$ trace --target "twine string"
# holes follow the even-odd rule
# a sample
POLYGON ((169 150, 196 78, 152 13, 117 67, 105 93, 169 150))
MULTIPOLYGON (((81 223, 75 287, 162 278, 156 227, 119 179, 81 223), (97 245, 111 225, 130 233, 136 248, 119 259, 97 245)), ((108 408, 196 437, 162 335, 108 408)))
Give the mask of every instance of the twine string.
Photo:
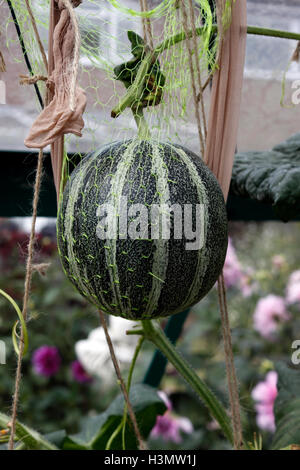
MULTIPOLYGON (((150 18, 142 17, 143 33, 144 37, 144 41, 149 47, 152 52, 154 49, 153 35, 152 32, 151 22, 150 18)), ((140 7, 142 12, 147 12, 148 10, 148 0, 140 0, 140 7)))
MULTIPOLYGON (((0 51, 0 72, 5 72, 6 70, 6 66, 3 54, 1 50, 0 51)), ((1 37, 1 30, 0 32, 0 39, 1 37)))
MULTIPOLYGON (((34 248, 35 238, 36 234, 35 229, 37 215, 37 211, 42 177, 43 161, 43 151, 41 148, 39 151, 36 175, 34 187, 33 206, 31 229, 28 246, 28 253, 26 263, 26 270, 24 286, 23 306, 22 313, 25 322, 27 320, 28 312, 28 305, 31 288, 32 276, 34 270, 33 266, 34 248)), ((21 381, 22 377, 21 373, 22 369, 22 363, 24 348, 24 331, 21 329, 19 345, 19 352, 15 380, 12 409, 12 414, 10 426, 11 431, 8 446, 8 450, 14 450, 14 443, 19 400, 21 381)))
POLYGON ((25 4, 31 21, 35 36, 41 53, 43 61, 46 71, 48 70, 48 63, 47 58, 44 47, 41 40, 38 30, 36 21, 33 14, 31 7, 29 3, 29 0, 25 0, 25 4))
POLYGON ((37 74, 37 75, 30 76, 22 74, 20 74, 19 77, 20 79, 19 84, 22 85, 30 85, 35 84, 39 81, 42 81, 47 82, 48 78, 47 76, 37 74))
POLYGON ((222 325, 222 330, 224 345, 226 369, 228 381, 229 396, 231 408, 231 413, 233 429, 234 445, 234 450, 240 450, 243 445, 242 427, 241 422, 238 385, 235 368, 230 326, 227 301, 226 295, 226 291, 223 272, 222 272, 218 280, 218 294, 222 325))
POLYGON ((196 21, 193 3, 192 0, 189 0, 190 21, 192 30, 192 36, 194 48, 195 56, 196 69, 197 73, 198 85, 199 92, 197 97, 197 101, 200 101, 201 107, 202 119, 204 130, 204 135, 206 139, 207 133, 207 127, 205 110, 204 103, 204 97, 203 95, 204 89, 202 86, 201 70, 200 63, 200 59, 199 52, 196 29, 196 21))
POLYGON ((189 32, 187 11, 186 6, 184 0, 180 0, 180 8, 182 15, 182 23, 183 27, 186 37, 186 42, 188 53, 189 65, 191 78, 192 88, 194 103, 194 108, 197 125, 200 144, 202 156, 203 159, 205 150, 205 139, 202 131, 201 120, 199 109, 198 100, 198 95, 196 90, 196 86, 195 73, 193 61, 193 53, 191 45, 189 32))
POLYGON ((113 345, 107 326, 106 320, 102 311, 99 310, 100 321, 104 331, 107 343, 109 348, 110 354, 119 383, 121 390, 123 394, 126 405, 133 427, 139 446, 139 450, 145 450, 145 446, 141 435, 139 429, 134 411, 130 401, 127 389, 123 378, 121 373, 120 368, 114 349, 113 345))

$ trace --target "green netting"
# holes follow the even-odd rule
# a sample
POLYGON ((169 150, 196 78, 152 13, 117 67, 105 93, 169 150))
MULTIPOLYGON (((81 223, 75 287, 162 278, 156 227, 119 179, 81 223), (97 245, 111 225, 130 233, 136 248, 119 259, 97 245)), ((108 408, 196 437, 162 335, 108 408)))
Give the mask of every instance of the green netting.
MULTIPOLYGON (((111 118, 111 113, 116 107, 134 80, 147 51, 143 39, 143 17, 150 21, 154 45, 157 52, 157 59, 155 63, 145 68, 146 76, 137 101, 142 104, 144 119, 148 127, 148 135, 155 139, 176 141, 194 148, 199 154, 199 147, 196 124, 194 118, 194 108, 187 45, 184 36, 182 9, 179 2, 174 0, 155 1, 149 2, 149 12, 140 12, 140 1, 118 0, 85 0, 76 10, 79 22, 81 35, 81 56, 80 60, 79 83, 86 91, 88 102, 84 116, 85 126, 81 140, 69 135, 66 139, 66 150, 86 153, 110 141, 125 139, 137 135, 136 121, 141 122, 141 108, 135 120, 131 108, 127 108, 116 118, 111 118)), ((206 82, 208 75, 215 68, 215 55, 218 39, 213 26, 215 21, 213 0, 196 0, 193 4, 197 32, 198 54, 194 59, 200 61, 202 83, 206 82)), ((44 66, 25 4, 23 0, 12 0, 13 4, 34 74, 45 74, 44 66)), ((49 0, 31 1, 32 7, 44 46, 47 52, 49 9, 49 0)), ((23 57, 16 49, 16 38, 14 29, 8 26, 12 21, 11 15, 2 20, 1 28, 6 28, 7 44, 11 51, 13 60, 22 61, 23 57)), ((185 1, 185 6, 188 17, 188 29, 191 30, 191 14, 189 1, 185 1)), ((40 89, 44 93, 44 84, 39 82, 40 89)), ((141 105, 136 102, 136 109, 141 105)), ((29 93, 35 94, 32 88, 29 93)))

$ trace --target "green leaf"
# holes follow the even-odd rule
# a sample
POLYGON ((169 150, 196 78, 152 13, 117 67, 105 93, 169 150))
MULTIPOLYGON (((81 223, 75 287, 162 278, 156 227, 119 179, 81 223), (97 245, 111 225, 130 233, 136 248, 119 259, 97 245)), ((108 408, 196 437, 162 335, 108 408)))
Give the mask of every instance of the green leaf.
MULTIPOLYGON (((160 104, 165 83, 166 80, 164 75, 161 71, 159 62, 155 56, 147 68, 147 69, 143 77, 143 89, 140 94, 139 101, 134 103, 134 108, 145 108, 149 106, 155 106, 160 104)), ((145 57, 145 47, 144 40, 137 34, 133 31, 128 31, 127 34, 131 44, 131 51, 133 55, 133 58, 126 62, 114 67, 114 71, 115 79, 121 81, 127 89, 133 84, 137 76, 140 67, 145 57)))
POLYGON ((141 59, 142 55, 143 57, 145 44, 143 38, 141 38, 138 34, 133 31, 129 30, 127 33, 129 41, 131 42, 131 51, 134 56, 141 59))
POLYGON ((278 395, 275 404, 276 431, 272 443, 272 449, 279 450, 287 447, 293 444, 300 444, 300 371, 298 370, 290 369, 285 363, 279 363, 276 368, 278 375, 278 395))
MULTIPOLYGON (((64 444, 64 449, 71 450, 79 449, 84 450, 104 450, 109 439, 112 434, 119 425, 123 417, 124 403, 123 395, 120 394, 111 404, 105 412, 99 415, 90 417, 84 420, 80 433, 66 438, 64 444)), ((167 407, 160 398, 156 390, 146 385, 138 384, 131 388, 130 395, 130 400, 135 412, 140 431, 145 440, 148 436, 155 423, 157 415, 163 414, 167 407)), ((126 449, 131 450, 137 449, 137 443, 129 418, 127 421, 125 439, 126 445, 126 449)), ((112 443, 111 448, 113 450, 122 449, 121 436, 121 432, 112 443)))
POLYGON ((128 88, 133 83, 137 73, 139 66, 141 62, 139 58, 134 58, 127 62, 116 66, 114 69, 115 78, 118 80, 122 81, 126 88, 128 88))
POLYGON ((48 441, 56 446, 60 449, 62 449, 67 435, 65 430, 59 430, 51 433, 46 434, 45 437, 48 441))
MULTIPOLYGON (((58 450, 56 446, 49 441, 42 435, 35 430, 23 424, 16 420, 15 429, 15 437, 18 444, 22 443, 26 449, 31 450, 58 450)), ((0 429, 7 429, 12 418, 0 412, 0 429)))
POLYGON ((296 134, 284 142, 274 147, 271 151, 259 152, 254 151, 250 152, 238 153, 235 158, 232 177, 231 190, 234 194, 251 198, 261 202, 272 204, 275 214, 285 222, 294 218, 300 215, 300 134, 296 134))

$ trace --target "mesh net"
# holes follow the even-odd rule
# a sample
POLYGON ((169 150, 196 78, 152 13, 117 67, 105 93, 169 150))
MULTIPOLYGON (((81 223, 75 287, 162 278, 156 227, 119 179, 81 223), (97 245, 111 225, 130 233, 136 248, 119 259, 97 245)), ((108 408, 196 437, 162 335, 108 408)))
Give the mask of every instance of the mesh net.
MULTIPOLYGON (((137 123, 141 132, 158 140, 169 140, 187 145, 199 154, 199 143, 194 114, 194 108, 189 57, 185 35, 187 30, 191 33, 194 23, 197 35, 197 48, 195 53, 193 38, 189 37, 194 63, 194 70, 196 70, 196 60, 199 60, 202 85, 207 83, 207 78, 214 68, 218 38, 214 28, 214 0, 185 1, 185 14, 181 3, 175 0, 148 1, 148 11, 141 11, 143 2, 128 0, 85 0, 76 10, 81 36, 81 49, 78 80, 81 87, 85 89, 87 97, 87 106, 84 116, 85 125, 82 139, 72 135, 66 136, 66 151, 84 154, 111 141, 127 139, 137 135, 137 123), (132 107, 139 111, 135 114, 130 107, 123 106, 125 94, 134 81, 142 63, 147 76, 138 90, 132 107), (157 53, 155 62, 143 63, 152 45, 157 53)), ((14 8, 31 65, 34 74, 46 74, 45 69, 25 3, 20 0, 10 2, 14 8)), ((31 1, 31 5, 46 52, 48 48, 49 0, 31 1)), ((6 28, 7 45, 12 51, 13 61, 23 61, 22 53, 15 51, 16 38, 13 27, 7 28, 13 19, 8 15, 2 22, 2 29, 6 28)), ((37 82, 43 96, 45 92, 45 83, 37 82)), ((34 89, 29 91, 34 95, 34 89)), ((37 100, 37 114, 39 105, 37 100)))

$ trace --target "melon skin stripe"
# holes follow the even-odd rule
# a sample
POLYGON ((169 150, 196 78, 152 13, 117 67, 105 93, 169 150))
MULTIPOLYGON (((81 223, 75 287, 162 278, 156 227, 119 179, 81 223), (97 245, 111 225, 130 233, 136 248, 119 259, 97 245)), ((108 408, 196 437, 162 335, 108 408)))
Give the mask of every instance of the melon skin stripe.
MULTIPOLYGON (((199 302, 215 284, 224 264, 228 241, 226 208, 222 192, 215 177, 198 156, 181 145, 151 141, 135 140, 114 142, 86 156, 71 174, 60 202, 57 226, 57 233, 59 252, 64 271, 77 290, 92 303, 107 313, 132 320, 165 317, 179 312, 199 302), (197 204, 203 204, 203 247, 198 250, 187 250, 185 245, 192 241, 185 238, 174 239, 174 222, 171 217, 171 239, 151 239, 151 220, 147 221, 149 237, 142 239, 100 239, 96 232, 100 219, 98 211, 102 204, 112 204, 118 214, 121 209, 123 198, 127 198, 128 209, 134 204, 141 204, 148 209, 149 214, 154 205, 169 204, 179 204, 182 209, 186 203, 195 208, 197 204)), ((194 230, 196 222, 196 214, 194 209, 192 218, 194 230)))

